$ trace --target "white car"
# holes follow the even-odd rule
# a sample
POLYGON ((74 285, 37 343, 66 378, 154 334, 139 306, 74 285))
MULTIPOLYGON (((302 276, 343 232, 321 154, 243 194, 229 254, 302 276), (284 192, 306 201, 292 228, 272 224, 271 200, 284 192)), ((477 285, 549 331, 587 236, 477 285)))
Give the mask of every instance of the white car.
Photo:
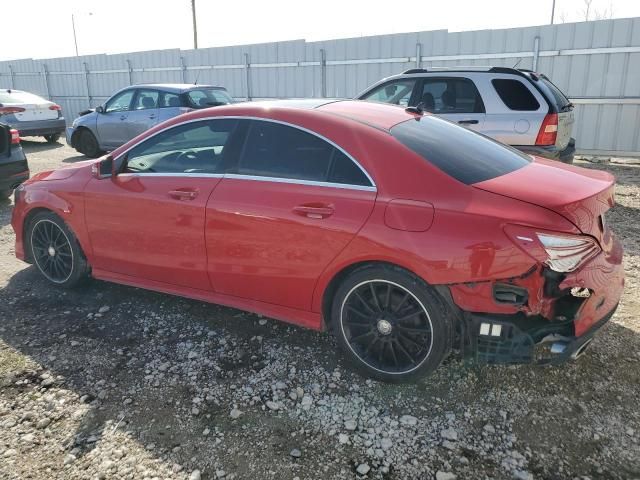
POLYGON ((42 136, 50 143, 57 142, 64 131, 66 126, 61 107, 55 103, 28 92, 12 89, 0 89, 0 121, 19 131, 20 136, 42 136))

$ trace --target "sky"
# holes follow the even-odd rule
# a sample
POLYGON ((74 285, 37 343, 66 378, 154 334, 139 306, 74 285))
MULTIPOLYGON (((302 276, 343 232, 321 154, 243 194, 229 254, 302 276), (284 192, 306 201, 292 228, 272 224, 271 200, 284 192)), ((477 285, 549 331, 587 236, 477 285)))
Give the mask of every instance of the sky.
MULTIPOLYGON (((298 39, 310 41, 394 33, 445 29, 459 31, 549 24, 553 0, 403 0, 399 2, 388 0, 196 0, 199 48, 298 39)), ((74 20, 79 54, 117 53, 172 48, 188 49, 193 47, 191 0, 0 0, 0 22, 3 39, 12 39, 0 52, 0 60, 24 58, 51 58, 75 55, 72 15, 74 20)), ((601 16, 612 18, 640 16, 640 0, 556 0, 555 23, 585 20, 585 3, 591 1, 590 18, 601 16)))

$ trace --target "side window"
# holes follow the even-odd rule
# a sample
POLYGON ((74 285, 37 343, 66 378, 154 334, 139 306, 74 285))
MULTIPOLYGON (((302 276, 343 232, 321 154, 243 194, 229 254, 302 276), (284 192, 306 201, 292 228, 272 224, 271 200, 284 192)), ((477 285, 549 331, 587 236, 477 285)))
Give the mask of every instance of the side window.
POLYGON ((149 90, 139 89, 134 104, 133 110, 154 109, 158 107, 158 102, 159 92, 154 90, 149 90))
POLYGON ((326 141, 312 134, 296 128, 272 122, 253 120, 251 124, 237 170, 238 174, 338 183, 369 186, 371 184, 362 171, 342 152, 326 141))
POLYGON ((127 111, 130 109, 131 102, 135 92, 135 90, 127 90, 120 93, 113 97, 107 102, 105 110, 106 113, 114 112, 127 111))
POLYGON ((147 173, 220 173, 224 170, 223 165, 224 149, 237 123, 236 119, 217 119, 183 124, 160 133, 143 142, 128 152, 124 172, 147 173))
POLYGON ((540 104, 531 92, 521 81, 512 79, 493 79, 492 84, 501 99, 509 109, 519 111, 536 111, 540 108, 540 104))
POLYGON ((182 103, 178 94, 169 92, 163 92, 160 97, 159 108, 171 107, 180 107, 182 103))
POLYGON ((378 87, 361 98, 362 100, 366 100, 394 104, 404 106, 408 106, 416 81, 415 79, 402 79, 384 84, 378 87))
POLYGON ((485 110, 483 102, 474 83, 470 80, 465 78, 425 78, 423 82, 422 94, 417 101, 422 103, 427 111, 438 114, 469 113, 484 113, 485 110))
POLYGON ((363 171, 349 158, 342 152, 340 150, 334 149, 334 153, 331 167, 328 179, 328 182, 335 183, 364 186, 371 186, 371 183, 363 171))

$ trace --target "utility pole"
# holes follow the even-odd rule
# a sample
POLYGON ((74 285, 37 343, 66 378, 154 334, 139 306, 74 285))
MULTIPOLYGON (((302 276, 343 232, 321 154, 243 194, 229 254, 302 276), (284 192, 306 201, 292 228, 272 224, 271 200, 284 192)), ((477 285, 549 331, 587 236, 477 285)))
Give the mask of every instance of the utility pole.
POLYGON ((550 24, 553 25, 554 23, 554 16, 555 12, 556 0, 553 0, 552 3, 551 21, 550 24))
POLYGON ((197 35, 197 31, 196 10, 196 0, 191 0, 192 6, 192 12, 193 34, 193 39, 194 49, 198 49, 197 35))
POLYGON ((79 56, 78 52, 78 48, 76 32, 75 25, 74 14, 72 13, 71 15, 73 32, 75 48, 75 52, 76 56, 79 56))

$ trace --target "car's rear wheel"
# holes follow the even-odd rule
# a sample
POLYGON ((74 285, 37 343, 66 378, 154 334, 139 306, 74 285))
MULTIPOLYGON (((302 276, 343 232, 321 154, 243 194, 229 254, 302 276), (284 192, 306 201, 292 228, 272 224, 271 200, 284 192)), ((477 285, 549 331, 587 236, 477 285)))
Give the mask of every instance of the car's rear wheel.
POLYGON ((61 135, 58 133, 59 134, 54 134, 44 135, 45 140, 49 143, 55 143, 59 140, 61 135))
POLYGON ((362 373, 383 381, 394 382, 410 381, 434 371, 450 351, 450 328, 445 306, 436 293, 424 282, 409 272, 393 266, 376 265, 357 270, 349 275, 339 287, 333 299, 332 312, 332 324, 339 345, 349 363, 362 373))
POLYGON ((92 158, 96 158, 100 155, 101 151, 97 140, 91 131, 84 129, 79 133, 78 146, 77 150, 87 156, 92 158))
POLYGON ((88 265, 85 257, 75 236, 62 219, 51 212, 42 212, 35 215, 28 225, 27 235, 31 256, 40 273, 51 282, 62 287, 70 288, 78 284, 88 276, 88 265))

